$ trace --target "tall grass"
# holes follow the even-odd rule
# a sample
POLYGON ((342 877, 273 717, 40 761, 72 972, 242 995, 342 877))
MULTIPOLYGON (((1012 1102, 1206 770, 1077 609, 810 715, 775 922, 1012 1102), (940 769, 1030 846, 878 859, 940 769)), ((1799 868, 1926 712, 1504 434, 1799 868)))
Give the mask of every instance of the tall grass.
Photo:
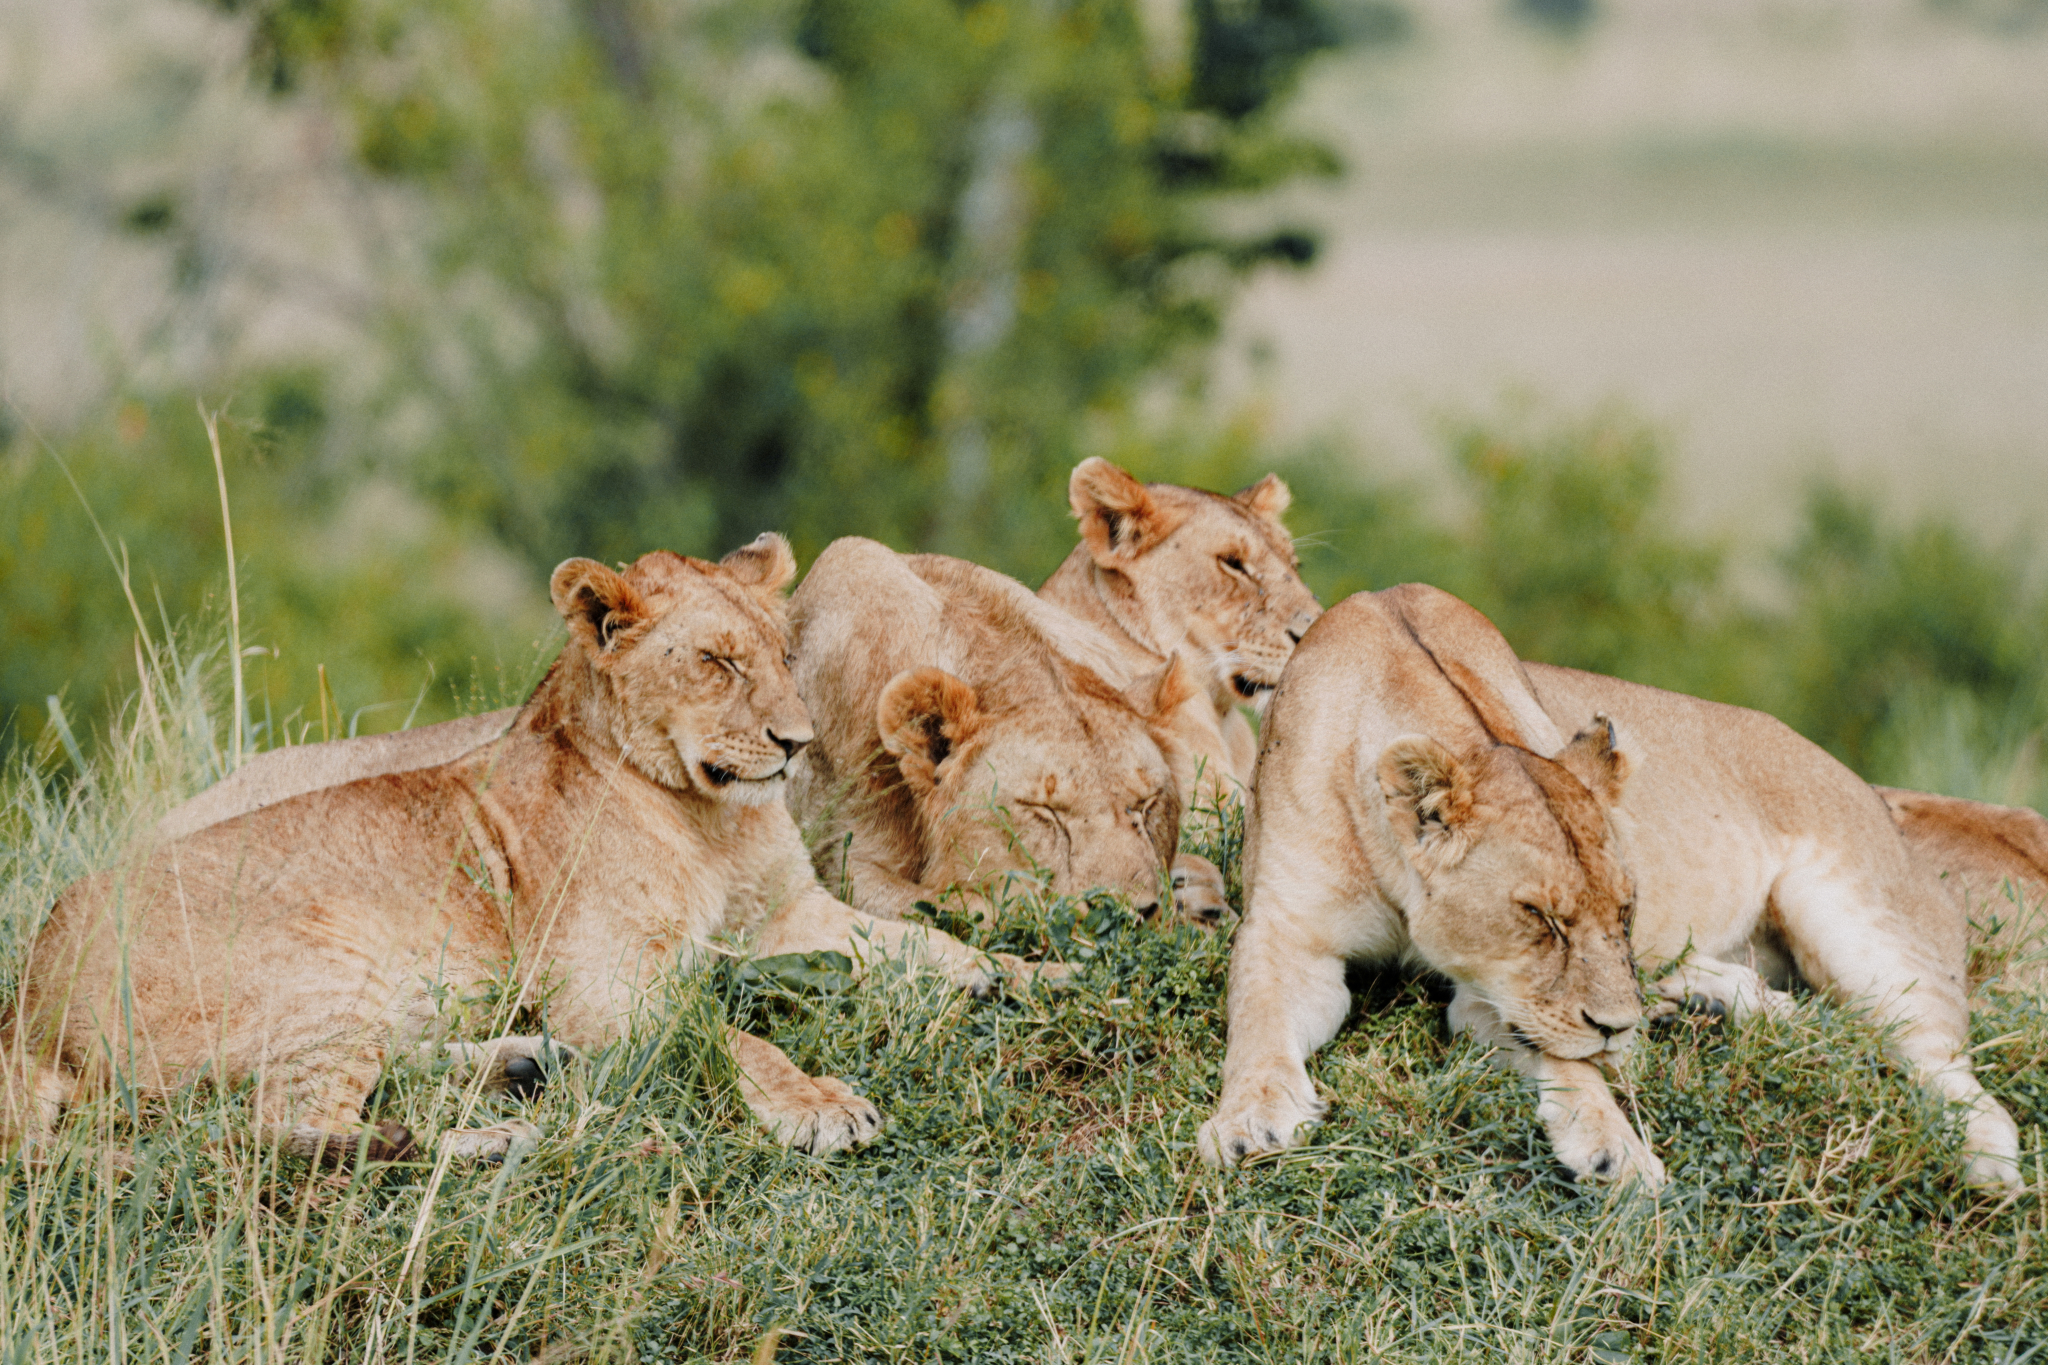
MULTIPOLYGON (((1684 1019, 1647 1039, 1624 1071, 1620 1091, 1671 1167, 1674 1185, 1659 1202, 1570 1185, 1550 1155, 1527 1094, 1464 1043, 1447 1044, 1427 982, 1361 979, 1355 1016, 1314 1066, 1335 1107, 1310 1147, 1247 1171, 1216 1176, 1195 1160, 1193 1130, 1214 1103, 1228 940, 1190 928, 1151 930, 1111 902, 1011 904, 985 942, 1085 961, 1073 992, 970 1002, 928 976, 883 971, 851 989, 816 975, 722 968, 677 985, 664 1009, 528 1103, 467 1093, 437 1068, 397 1061, 372 1106, 424 1134, 523 1111, 547 1131, 538 1148, 500 1167, 405 1165, 334 1174, 283 1159, 253 1140, 247 1091, 186 1090, 166 1101, 117 1090, 74 1109, 46 1165, 0 1164, 0 1351, 8 1361, 1344 1361, 1751 1361, 1759 1359, 2019 1362, 2048 1355, 2048 1005, 2022 992, 1986 996, 1974 1025, 1979 1070, 2021 1124, 2030 1192, 2004 1204, 1958 1187, 1958 1137, 1925 1095, 1876 1059, 1878 1040, 1859 1018, 1811 1000, 1789 1022, 1728 1029, 1684 1019), (845 1077, 883 1108, 889 1127, 869 1149, 821 1162, 782 1151, 747 1118, 712 1041, 719 1014, 771 1036, 808 1070, 845 1077), (131 1175, 111 1169, 109 1146, 136 1154, 131 1175)), ((0 897, 10 965, 64 883, 109 862, 154 809, 221 771, 221 655, 165 642, 146 661, 145 684, 75 773, 66 754, 24 755, 9 775, 0 897)), ((1241 827, 1226 819, 1198 847, 1235 877, 1241 827)))

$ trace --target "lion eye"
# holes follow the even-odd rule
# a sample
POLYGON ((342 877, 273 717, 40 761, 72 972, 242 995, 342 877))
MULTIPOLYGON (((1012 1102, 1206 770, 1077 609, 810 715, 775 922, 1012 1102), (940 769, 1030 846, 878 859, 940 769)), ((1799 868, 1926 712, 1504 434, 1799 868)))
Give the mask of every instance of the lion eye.
POLYGON ((1248 572, 1242 559, 1234 555, 1225 555, 1220 557, 1220 561, 1224 568, 1236 574, 1248 576, 1248 572))

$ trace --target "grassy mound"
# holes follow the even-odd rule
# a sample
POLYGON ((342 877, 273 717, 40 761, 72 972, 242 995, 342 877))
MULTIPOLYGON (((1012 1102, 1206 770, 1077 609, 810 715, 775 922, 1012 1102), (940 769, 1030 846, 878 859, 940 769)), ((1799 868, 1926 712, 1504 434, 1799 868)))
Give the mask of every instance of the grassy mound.
MULTIPOLYGON (((1660 1201, 1572 1185, 1549 1154, 1528 1094, 1466 1042, 1447 1043, 1429 982, 1362 978, 1352 1019, 1312 1066, 1335 1105, 1310 1146, 1240 1173, 1208 1173, 1192 1143, 1215 1098, 1228 937, 1146 927, 1115 903, 1018 901, 982 941, 1086 962, 1077 989, 971 1002, 928 975, 885 970, 856 986, 822 963, 727 964, 676 986, 667 1009, 527 1102, 466 1092, 429 1066, 394 1064, 372 1108, 423 1133, 522 1112, 547 1130, 537 1149, 502 1166, 402 1165, 338 1174, 283 1160, 251 1140, 246 1093, 196 1089, 161 1102, 118 1091, 73 1110, 51 1164, 0 1163, 0 1350, 6 1360, 823 1361, 1864 1360, 2017 1362, 2048 1355, 2048 1006, 2025 993, 1986 992, 1974 1026, 1980 1072, 2021 1125, 2032 1192, 2002 1205, 1959 1187, 1956 1137, 1940 1110, 1877 1057, 1878 1036, 1857 1016, 1809 999, 1792 1021, 1733 1029, 1687 1018, 1655 1031, 1633 1055, 1620 1090, 1674 1176, 1660 1201), (877 1143, 821 1161, 780 1150, 747 1116, 714 1040, 720 1015, 767 1033, 810 1071, 842 1076, 880 1105, 889 1123, 877 1143), (112 1148, 136 1154, 131 1175, 111 1169, 112 1148)), ((26 764, 10 778, 0 877, 9 974, 53 896, 221 762, 198 667, 167 657, 89 770, 66 785, 26 764)), ((451 1001, 477 1037, 502 1029, 502 1005, 451 1001)), ((1201 847, 1235 876, 1237 830, 1224 828, 1201 847)))

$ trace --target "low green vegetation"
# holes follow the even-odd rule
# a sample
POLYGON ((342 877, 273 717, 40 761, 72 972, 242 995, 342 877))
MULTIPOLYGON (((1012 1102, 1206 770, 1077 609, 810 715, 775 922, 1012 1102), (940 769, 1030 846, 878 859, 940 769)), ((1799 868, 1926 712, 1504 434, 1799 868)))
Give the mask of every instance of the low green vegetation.
MULTIPOLYGON (((685 983, 629 1040, 589 1056, 530 1103, 466 1093, 431 1066, 396 1062, 372 1108, 422 1133, 524 1113, 547 1129, 538 1149, 503 1166, 401 1165, 337 1175, 280 1159, 251 1140, 246 1094, 191 1090, 164 1102, 119 1091, 74 1109, 49 1166, 0 1165, 0 1350, 9 1361, 762 1361, 1473 1361, 2031 1360, 2048 1340, 2048 1010, 2036 996, 1987 992, 1974 1020, 1979 1072, 2020 1123, 2030 1191, 2003 1204, 1958 1187, 1956 1137, 1935 1105, 1876 1057, 1879 1040, 1859 1017, 1809 999, 1793 1021, 1731 1029, 1690 1017, 1659 1027, 1630 1059, 1620 1091, 1675 1177, 1660 1200, 1571 1185, 1550 1155, 1527 1094, 1468 1044, 1447 1042, 1430 983, 1396 976, 1358 980, 1355 1014, 1313 1069, 1336 1103, 1312 1146, 1225 1176, 1201 1167, 1192 1140, 1215 1097, 1228 937, 1142 925, 1115 903, 1017 900, 991 930, 947 921, 992 946, 1085 962, 1074 990, 970 1001, 929 975, 885 970, 854 986, 820 962, 725 963, 685 983), (870 1148, 824 1161, 783 1152, 746 1115, 713 1039, 720 1016, 768 1034, 809 1070, 843 1076, 882 1107, 889 1126, 870 1148), (112 1170, 111 1152, 133 1152, 133 1173, 112 1170)), ((12 940, 7 969, 60 886, 109 859, 135 826, 195 782, 226 728, 205 677, 168 649, 83 780, 54 783, 19 765, 9 779, 0 910, 12 940)), ((447 1005, 465 1035, 487 1036, 514 1022, 490 998, 447 1005)), ((1241 828, 1228 821, 1198 847, 1235 877, 1241 828)))

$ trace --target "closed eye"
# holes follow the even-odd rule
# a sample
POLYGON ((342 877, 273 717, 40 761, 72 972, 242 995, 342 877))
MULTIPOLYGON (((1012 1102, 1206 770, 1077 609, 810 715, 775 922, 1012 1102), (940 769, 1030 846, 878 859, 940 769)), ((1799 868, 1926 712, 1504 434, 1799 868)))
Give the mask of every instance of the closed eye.
POLYGON ((726 656, 717 655, 709 651, 700 651, 700 660, 705 663, 714 665, 734 678, 738 679, 745 677, 735 660, 726 656))
POLYGON ((1554 940, 1561 946, 1566 945, 1566 938, 1561 923, 1553 913, 1541 906, 1527 902, 1520 902, 1520 908, 1527 913, 1537 917, 1554 940))
POLYGON ((1248 571, 1244 562, 1241 558, 1235 555, 1224 555, 1219 557, 1219 561, 1226 570, 1239 575, 1248 576, 1248 571))

